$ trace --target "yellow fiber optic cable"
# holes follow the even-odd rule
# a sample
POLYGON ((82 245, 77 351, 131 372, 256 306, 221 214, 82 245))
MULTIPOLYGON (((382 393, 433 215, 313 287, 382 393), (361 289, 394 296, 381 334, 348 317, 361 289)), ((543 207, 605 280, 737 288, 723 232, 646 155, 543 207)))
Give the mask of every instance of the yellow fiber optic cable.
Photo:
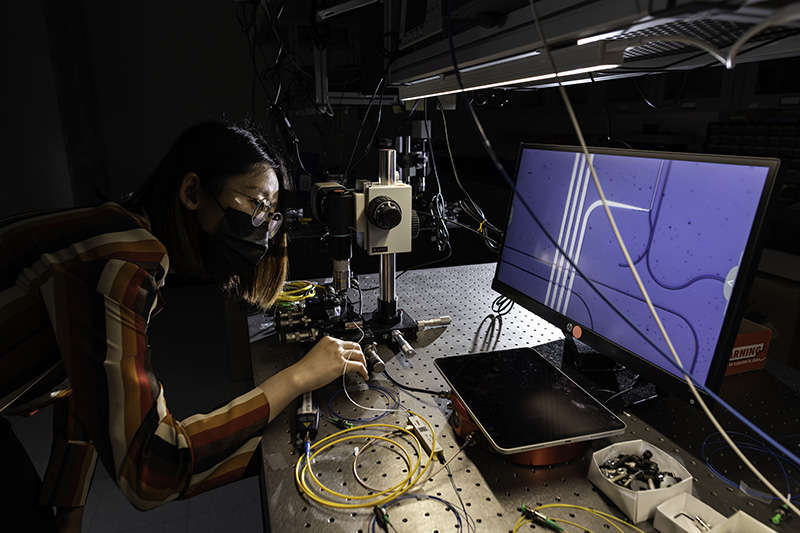
MULTIPOLYGON (((416 436, 406 428, 390 424, 366 424, 340 431, 322 439, 311 446, 313 453, 308 459, 304 454, 300 456, 295 466, 295 480, 301 492, 310 499, 326 506, 341 509, 351 509, 369 507, 385 504, 410 490, 427 472, 433 462, 433 455, 428 455, 426 463, 421 467, 423 448, 416 436), (409 453, 401 443, 395 440, 371 434, 355 435, 351 433, 368 428, 380 428, 389 429, 407 434, 412 440, 417 450, 417 461, 403 480, 388 489, 374 494, 363 496, 341 494, 323 485, 313 473, 310 462, 320 453, 337 444, 356 438, 386 441, 398 447, 406 458, 408 463, 412 462, 409 453), (315 493, 306 481, 306 473, 310 474, 316 485, 323 491, 346 500, 364 500, 357 503, 345 503, 326 499, 315 493)), ((429 422, 419 414, 408 410, 409 414, 417 416, 428 426, 433 436, 433 445, 430 449, 435 449, 435 431, 429 422)))
POLYGON ((535 508, 535 510, 539 510, 551 508, 566 508, 583 510, 583 511, 588 512, 604 519, 620 531, 623 531, 618 525, 611 521, 611 519, 640 533, 644 533, 642 530, 631 524, 617 517, 595 509, 576 505, 566 504, 547 504, 535 508))

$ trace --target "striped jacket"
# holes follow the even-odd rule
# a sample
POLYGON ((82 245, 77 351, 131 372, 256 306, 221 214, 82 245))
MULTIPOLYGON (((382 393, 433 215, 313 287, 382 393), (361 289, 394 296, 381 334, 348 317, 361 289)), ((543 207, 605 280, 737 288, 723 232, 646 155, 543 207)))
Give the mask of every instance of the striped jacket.
POLYGON ((54 440, 40 503, 59 506, 78 506, 84 504, 97 456, 126 496, 138 509, 149 509, 178 498, 186 498, 243 477, 257 447, 270 412, 266 396, 257 388, 217 410, 175 421, 167 407, 163 390, 151 367, 147 336, 148 320, 163 306, 159 290, 170 265, 165 248, 150 232, 148 219, 129 212, 114 202, 99 207, 23 215, 0 222, 0 411, 2 415, 31 413, 54 402, 54 440))

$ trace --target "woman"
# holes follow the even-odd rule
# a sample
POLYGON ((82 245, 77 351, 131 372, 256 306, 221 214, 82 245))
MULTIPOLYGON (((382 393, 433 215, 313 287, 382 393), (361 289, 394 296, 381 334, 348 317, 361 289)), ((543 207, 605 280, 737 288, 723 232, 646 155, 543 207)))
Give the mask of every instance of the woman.
MULTIPOLYGON (((168 271, 189 279, 210 279, 252 304, 266 310, 278 296, 285 278, 288 256, 279 205, 288 180, 284 166, 265 140, 250 130, 211 121, 191 128, 182 134, 147 181, 121 205, 111 202, 92 208, 22 215, 0 223, 0 414, 29 414, 54 402, 54 440, 50 461, 40 490, 35 479, 26 494, 18 482, 0 514, 22 516, 16 527, 33 530, 33 516, 43 511, 43 525, 51 521, 51 505, 57 508, 56 519, 61 530, 79 530, 82 511, 97 456, 132 504, 144 511, 175 499, 186 498, 252 474, 257 466, 257 449, 265 425, 299 394, 325 385, 347 370, 368 378, 363 354, 357 343, 324 338, 304 358, 218 410, 179 421, 172 418, 150 364, 147 326, 162 305, 159 291, 168 271), (31 501, 38 491, 39 509, 31 501)), ((11 450, 21 449, 6 419, 0 418, 0 441, 7 443, 0 459, 22 477, 31 475, 30 459, 10 459, 11 450)))

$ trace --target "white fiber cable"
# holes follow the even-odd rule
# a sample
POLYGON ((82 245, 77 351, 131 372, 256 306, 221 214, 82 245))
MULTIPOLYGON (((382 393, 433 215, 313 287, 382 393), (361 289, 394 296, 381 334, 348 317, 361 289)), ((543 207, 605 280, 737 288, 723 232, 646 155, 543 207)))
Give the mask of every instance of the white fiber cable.
POLYGON ((760 23, 753 26, 737 39, 726 54, 711 44, 694 37, 675 35, 640 36, 614 41, 608 41, 606 45, 609 51, 614 51, 641 46, 652 43, 667 42, 681 43, 696 47, 708 53, 728 69, 733 69, 736 64, 736 56, 744 45, 757 34, 770 27, 784 25, 800 19, 800 1, 788 6, 768 17, 760 23))
MULTIPOLYGON (((795 515, 800 515, 800 510, 782 493, 772 485, 760 471, 756 468, 736 445, 712 413, 694 385, 690 377, 685 370, 681 361, 670 339, 646 290, 624 243, 606 199, 587 147, 585 140, 570 101, 560 80, 557 76, 559 90, 568 112, 591 172, 592 177, 617 241, 642 295, 672 355, 685 378, 692 393, 709 420, 741 460, 772 493, 792 510, 795 515)), ((546 43, 536 8, 532 0, 530 4, 539 34, 542 38, 545 49, 554 72, 558 71, 549 49, 546 43)), ((747 41, 741 39, 743 44, 747 41)))
MULTIPOLYGON (((364 406, 355 401, 350 395, 348 391, 348 387, 346 383, 346 379, 347 365, 345 364, 343 368, 342 377, 342 384, 345 394, 350 402, 354 405, 364 410, 370 411, 391 412, 397 412, 406 410, 404 407, 400 406, 396 409, 388 408, 383 409, 364 406)), ((354 322, 355 327, 356 327, 362 335, 356 343, 360 344, 365 337, 365 333, 362 328, 358 326, 358 324, 354 322)), ((349 362, 355 350, 347 350, 347 361, 349 362)))
POLYGON ((683 36, 671 35, 659 35, 657 36, 642 36, 616 41, 610 41, 607 45, 608 50, 611 51, 630 48, 652 43, 665 42, 671 42, 692 45, 705 51, 711 55, 718 61, 725 66, 727 59, 719 49, 704 41, 696 38, 683 36))
POLYGON ((725 64, 727 69, 732 69, 735 65, 736 56, 743 45, 754 36, 769 27, 782 25, 800 19, 800 2, 792 4, 777 12, 751 28, 740 37, 731 47, 727 55, 725 64))

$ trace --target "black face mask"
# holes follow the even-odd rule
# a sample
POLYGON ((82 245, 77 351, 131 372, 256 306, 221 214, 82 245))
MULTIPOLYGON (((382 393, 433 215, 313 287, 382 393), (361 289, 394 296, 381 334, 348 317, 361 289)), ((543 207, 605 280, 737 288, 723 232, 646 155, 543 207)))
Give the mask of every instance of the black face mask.
POLYGON ((209 234, 201 230, 199 241, 200 254, 206 272, 212 276, 240 275, 253 269, 266 254, 268 248, 267 223, 259 227, 252 226, 252 216, 231 208, 225 208, 223 221, 218 231, 213 234, 209 234))

